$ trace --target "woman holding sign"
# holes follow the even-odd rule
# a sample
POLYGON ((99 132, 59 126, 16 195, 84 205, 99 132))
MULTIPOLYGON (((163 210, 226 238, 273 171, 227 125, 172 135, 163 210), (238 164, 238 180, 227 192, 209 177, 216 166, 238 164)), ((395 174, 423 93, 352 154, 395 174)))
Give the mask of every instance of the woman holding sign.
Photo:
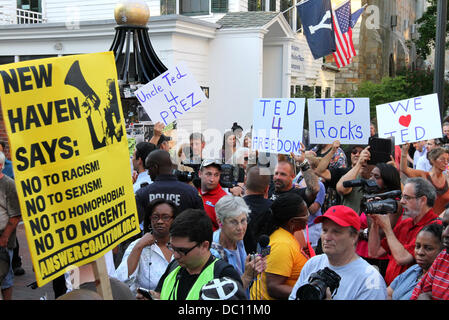
POLYGON ((446 172, 446 168, 449 162, 449 151, 444 148, 438 147, 428 152, 427 156, 432 167, 429 172, 413 169, 407 166, 407 157, 409 146, 409 144, 405 144, 400 148, 402 149, 400 165, 401 172, 402 172, 408 177, 422 177, 428 180, 436 188, 437 197, 433 207, 435 214, 439 215, 444 213, 445 207, 449 202, 449 177, 446 172))
POLYGON ((161 276, 165 271, 169 263, 173 258, 173 253, 166 247, 169 240, 169 230, 172 223, 178 212, 177 206, 171 201, 160 198, 150 202, 144 218, 144 235, 130 244, 127 249, 119 266, 116 271, 118 279, 128 284, 132 292, 135 293, 139 287, 151 290, 155 289, 161 276))

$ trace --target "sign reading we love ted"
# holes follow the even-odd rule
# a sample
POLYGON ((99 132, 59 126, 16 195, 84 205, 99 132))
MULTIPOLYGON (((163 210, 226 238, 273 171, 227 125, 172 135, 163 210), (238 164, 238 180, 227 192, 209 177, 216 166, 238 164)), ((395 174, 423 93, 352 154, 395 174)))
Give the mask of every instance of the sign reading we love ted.
POLYGON ((438 138, 442 137, 442 132, 439 108, 438 98, 437 94, 429 94, 431 95, 422 96, 394 102, 376 106, 378 130, 379 137, 386 138, 394 136, 396 145, 401 145, 406 143, 438 138))

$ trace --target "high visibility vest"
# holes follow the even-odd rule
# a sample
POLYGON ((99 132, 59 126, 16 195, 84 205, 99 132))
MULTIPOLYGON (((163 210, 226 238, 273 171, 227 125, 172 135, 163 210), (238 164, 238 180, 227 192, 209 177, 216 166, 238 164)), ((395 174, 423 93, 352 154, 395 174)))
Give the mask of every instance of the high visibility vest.
MULTIPOLYGON (((214 279, 214 267, 217 260, 216 258, 212 263, 203 270, 194 284, 190 290, 187 296, 186 300, 199 300, 200 292, 202 287, 210 281, 214 279)), ((176 278, 181 268, 182 267, 178 266, 172 272, 168 274, 163 283, 160 298, 162 300, 177 300, 177 293, 179 281, 180 280, 176 278)))

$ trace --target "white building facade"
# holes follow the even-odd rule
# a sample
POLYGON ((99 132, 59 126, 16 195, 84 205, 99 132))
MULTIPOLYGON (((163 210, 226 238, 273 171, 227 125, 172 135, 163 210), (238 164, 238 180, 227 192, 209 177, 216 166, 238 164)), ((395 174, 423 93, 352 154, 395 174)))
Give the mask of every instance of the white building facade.
MULTIPOLYGON (((189 133, 209 129, 217 129, 221 134, 232 126, 233 122, 238 122, 245 130, 249 130, 252 124, 253 100, 263 97, 289 97, 299 90, 308 87, 318 96, 331 95, 334 89, 334 70, 324 69, 322 59, 314 60, 303 35, 294 31, 282 13, 280 0, 204 0, 187 1, 179 0, 147 0, 151 18, 148 23, 150 40, 159 58, 169 68, 180 61, 186 62, 200 86, 208 88, 209 100, 177 121, 178 129, 183 129, 189 133)), ((38 58, 109 51, 115 32, 114 10, 118 0, 80 0, 76 2, 65 0, 22 1, 22 5, 17 6, 17 0, 0 0, 0 64, 15 62, 38 58), (38 11, 38 15, 26 16, 28 10, 38 11)), ((221 140, 215 137, 211 143, 221 144, 221 140)), ((294 12, 292 19, 297 19, 294 12)))

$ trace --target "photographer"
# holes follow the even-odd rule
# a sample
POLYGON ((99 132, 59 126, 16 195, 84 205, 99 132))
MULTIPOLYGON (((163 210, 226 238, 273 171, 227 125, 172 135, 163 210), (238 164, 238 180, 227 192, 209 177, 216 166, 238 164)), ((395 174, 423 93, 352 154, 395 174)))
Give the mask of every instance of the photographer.
POLYGON ((388 216, 383 214, 370 214, 372 221, 369 232, 368 243, 368 248, 369 256, 374 257, 379 257, 387 253, 389 254, 389 261, 386 272, 385 280, 388 285, 400 274, 406 270, 414 263, 414 252, 416 236, 421 229, 426 225, 433 223, 441 224, 432 208, 436 198, 435 188, 426 180, 422 178, 408 178, 404 186, 402 196, 400 203, 404 209, 403 217, 401 221, 393 228, 388 216), (381 228, 386 236, 381 240, 379 233, 381 228))
POLYGON ((370 178, 371 171, 374 166, 367 163, 371 155, 369 151, 369 146, 362 150, 356 163, 338 182, 336 188, 337 192, 342 196, 342 204, 351 208, 358 213, 360 212, 360 206, 361 202, 364 192, 362 186, 352 187, 344 187, 343 183, 346 181, 353 180, 361 178, 368 179, 370 178))
POLYGON ((213 227, 213 231, 216 231, 219 227, 216 216, 215 205, 219 199, 228 194, 224 191, 220 184, 221 167, 221 163, 219 160, 207 159, 202 162, 199 172, 199 177, 201 181, 201 185, 198 189, 198 191, 201 196, 203 202, 204 208, 207 214, 211 220, 213 227))
MULTIPOLYGON (((324 254, 318 255, 309 259, 302 269, 300 276, 289 296, 290 300, 302 299, 303 300, 312 299, 309 295, 303 293, 317 290, 305 290, 301 289, 304 285, 319 289, 321 298, 340 300, 385 300, 387 296, 386 286, 384 281, 377 270, 356 254, 356 246, 359 236, 360 222, 358 214, 349 207, 338 205, 328 209, 325 214, 315 219, 315 223, 322 223, 322 232, 321 237, 323 250, 324 254), (323 271, 326 267, 332 271, 333 277, 326 276, 320 280, 321 285, 317 288, 314 283, 309 283, 309 277, 317 273, 323 275, 323 271)), ((324 272, 325 275, 330 273, 324 272)))
POLYGON ((368 221, 365 213, 378 213, 387 214, 390 220, 391 225, 393 229, 397 222, 401 219, 403 210, 399 202, 399 196, 392 195, 385 198, 388 200, 377 200, 379 199, 376 195, 397 191, 399 194, 401 190, 401 185, 400 176, 398 170, 392 165, 384 163, 378 163, 371 172, 370 180, 375 181, 378 187, 376 191, 370 194, 364 195, 364 203, 361 204, 363 211, 360 215, 362 235, 358 243, 356 253, 372 264, 378 266, 380 273, 384 277, 388 263, 388 257, 384 255, 377 258, 371 258, 368 253, 368 227, 370 223, 368 221), (393 212, 384 212, 384 208, 389 206, 398 208, 393 212))

